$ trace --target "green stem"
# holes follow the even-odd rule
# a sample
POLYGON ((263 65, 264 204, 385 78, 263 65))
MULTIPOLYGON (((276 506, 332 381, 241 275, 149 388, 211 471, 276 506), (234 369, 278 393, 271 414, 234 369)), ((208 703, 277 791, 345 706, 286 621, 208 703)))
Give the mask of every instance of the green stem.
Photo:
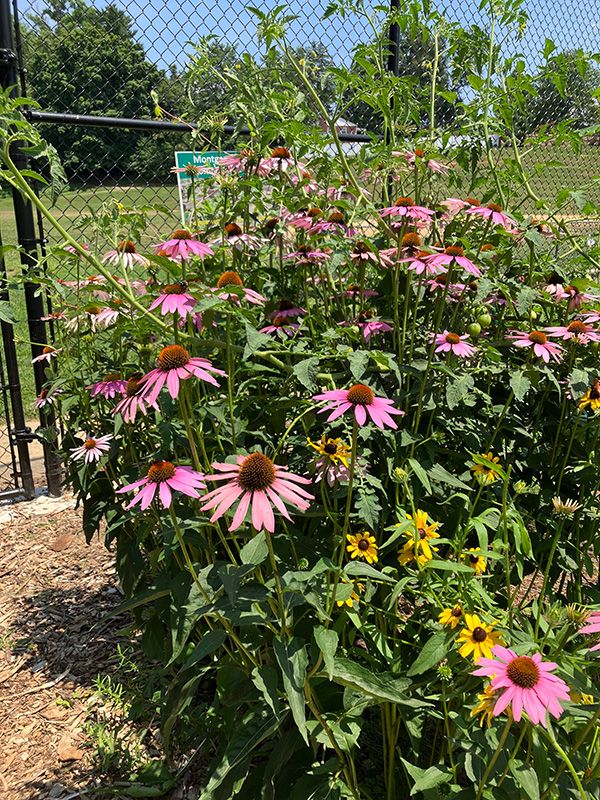
POLYGON ((551 743, 562 758, 564 763, 571 774, 580 794, 581 800, 588 800, 588 799, 580 779, 569 757, 562 747, 558 743, 551 725, 549 725, 547 731, 540 727, 538 732, 551 743))
POLYGON ((564 526, 564 519, 561 519, 558 525, 551 547, 545 571, 541 590, 538 599, 538 607, 536 620, 534 637, 537 641, 543 604, 545 599, 549 575, 552 564, 554 554, 564 526))
POLYGON ((488 765, 479 785, 475 800, 480 800, 482 794, 486 783, 499 756, 503 748, 512 724, 512 716, 510 716, 507 721, 497 747, 488 765))

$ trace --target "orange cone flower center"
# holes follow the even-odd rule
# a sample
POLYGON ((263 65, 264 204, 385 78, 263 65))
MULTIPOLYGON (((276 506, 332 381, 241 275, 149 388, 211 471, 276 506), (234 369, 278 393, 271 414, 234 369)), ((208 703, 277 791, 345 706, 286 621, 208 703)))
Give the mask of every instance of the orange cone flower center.
POLYGON ((55 348, 51 346, 46 346, 47 347, 44 347, 42 352, 45 355, 55 352, 55 348))
POLYGON ((127 380, 126 391, 126 397, 132 397, 137 394, 139 388, 139 384, 142 377, 142 373, 135 373, 127 380))
POLYGON ((88 439, 84 444, 84 448, 88 451, 94 449, 96 446, 96 440, 92 439, 88 439))
POLYGON ((285 317, 279 316, 275 318, 274 318, 271 324, 275 327, 281 327, 289 323, 288 319, 285 317))
POLYGON ((406 233, 402 238, 401 242, 401 246, 404 248, 412 247, 413 248, 419 248, 422 243, 420 237, 415 233, 406 233))
POLYGON ((111 373, 104 375, 104 376, 102 380, 104 382, 112 382, 120 380, 120 375, 117 373, 111 373))
POLYGON ((120 243, 118 248, 120 252, 132 253, 136 253, 136 248, 134 243, 130 240, 124 240, 120 243))
POLYGON ((247 491, 263 491, 272 485, 276 477, 273 462, 263 454, 259 453, 252 453, 244 459, 240 468, 238 479, 239 484, 247 491))
POLYGON ((540 331, 532 331, 528 337, 530 341, 536 344, 542 344, 542 345, 547 343, 547 338, 546 334, 540 331))
POLYGON ((329 217, 327 222, 341 224, 344 222, 344 217, 343 213, 339 212, 334 212, 329 217))
POLYGON ((494 212, 500 213, 502 209, 499 205, 492 203, 488 203, 487 206, 488 209, 494 212))
POLYGON ((232 271, 227 271, 221 275, 217 282, 217 287, 220 288, 230 285, 242 287, 243 283, 240 277, 236 272, 232 271))
POLYGON ((181 295, 185 293, 187 289, 187 284, 171 284, 173 285, 168 285, 164 287, 163 291, 165 295, 181 295))
POLYGON ((445 337, 446 342, 452 344, 458 344, 461 340, 459 335, 455 333, 448 333, 445 337))
POLYGON ((276 147, 272 153, 272 158, 287 159, 291 159, 291 153, 287 148, 283 147, 276 147))
POLYGON ((183 367, 188 364, 190 360, 190 356, 187 350, 178 345, 172 345, 163 348, 158 357, 158 367, 160 370, 167 371, 183 367))
POLYGON ((193 238, 192 234, 186 230, 177 230, 172 234, 172 239, 181 240, 188 240, 193 238))
POLYGON ((456 246, 449 246, 445 248, 445 254, 455 257, 464 257, 464 251, 462 247, 456 246))
POLYGON ((395 205, 397 207, 410 207, 414 206, 414 201, 410 198, 405 197, 401 197, 396 200, 395 205))
POLYGON ((362 384, 356 384, 349 389, 347 396, 347 401, 353 404, 366 406, 372 404, 374 400, 374 395, 372 391, 369 387, 362 384))
POLYGON ((540 672, 538 667, 534 661, 529 657, 525 656, 521 656, 511 661, 507 668, 507 675, 512 682, 521 688, 526 689, 531 689, 539 682, 540 676, 540 672))
POLYGON ((174 477, 175 473, 175 467, 171 462, 165 461, 158 461, 150 466, 147 475, 149 482, 158 483, 164 482, 174 477))
POLYGON ((587 327, 584 322, 578 321, 572 321, 568 326, 567 330, 577 336, 587 333, 587 327))

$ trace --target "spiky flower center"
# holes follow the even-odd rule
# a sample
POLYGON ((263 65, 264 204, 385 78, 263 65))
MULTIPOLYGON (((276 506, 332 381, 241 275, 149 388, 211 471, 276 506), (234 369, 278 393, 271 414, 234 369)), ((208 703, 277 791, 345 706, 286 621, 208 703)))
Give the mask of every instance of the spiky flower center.
POLYGON ((172 234, 172 239, 179 240, 188 240, 193 238, 191 232, 184 230, 177 230, 172 234))
POLYGON ((397 207, 406 207, 406 208, 415 206, 414 205, 413 199, 405 197, 401 197, 396 200, 395 205, 397 207))
POLYGON ((480 626, 476 626, 472 631, 472 637, 476 642, 481 643, 486 640, 488 634, 486 630, 480 626))
POLYGON ((173 285, 168 285, 164 287, 163 292, 166 295, 181 295, 185 293, 187 289, 187 284, 171 284, 173 285))
POLYGON ((362 384, 356 384, 350 388, 347 394, 347 401, 355 405, 364 405, 362 406, 372 405, 374 400, 374 393, 369 387, 362 384))
POLYGON ((238 236, 242 235, 242 230, 238 224, 234 223, 229 223, 225 225, 225 234, 229 237, 238 236))
POLYGON ((561 285, 564 283, 564 279, 554 270, 547 278, 547 283, 550 285, 561 285))
POLYGON ((42 353, 45 355, 56 352, 54 347, 50 346, 45 346, 43 349, 42 353))
POLYGON ((137 253, 136 248, 134 243, 130 240, 124 240, 120 243, 118 248, 120 252, 131 253, 137 253))
POLYGON ((447 343, 454 344, 458 344, 461 340, 459 335, 455 333, 449 333, 445 336, 445 340, 447 343))
POLYGON ((84 449, 88 451, 93 449, 95 448, 97 443, 95 439, 94 439, 89 438, 84 444, 84 449))
POLYGON ((231 271, 227 271, 221 275, 217 282, 217 287, 220 288, 230 285, 242 287, 243 283, 239 275, 235 272, 231 271))
POLYGON ((140 372, 133 374, 128 380, 126 386, 126 397, 132 397, 136 395, 139 389, 139 385, 140 381, 143 376, 140 372))
POLYGON ((288 300, 284 299, 282 299, 279 304, 279 310, 282 311, 291 310, 295 308, 295 307, 294 303, 288 300))
POLYGON ((487 243, 483 245, 481 249, 483 253, 483 251, 490 251, 494 250, 494 245, 490 243, 487 243))
POLYGON ((547 338, 546 334, 540 331, 532 331, 528 336, 529 341, 533 343, 543 345, 547 343, 547 338))
POLYGON ((87 314, 94 316, 100 314, 100 308, 97 306, 88 306, 84 308, 84 310, 87 314))
POLYGON ((45 399, 48 395, 50 390, 46 388, 47 389, 42 389, 39 395, 40 400, 41 399, 45 399))
POLYGON ((365 538, 361 538, 357 544, 358 549, 364 552, 368 550, 370 545, 370 544, 369 540, 365 538))
POLYGON ((175 467, 171 462, 165 461, 156 461, 149 468, 147 475, 149 482, 158 483, 164 482, 174 477, 175 473, 175 467))
POLYGON ((577 320, 572 322, 568 325, 567 330, 574 335, 579 336, 587 333, 587 326, 582 322, 577 320))
POLYGON ((247 148, 245 148, 240 151, 240 159, 246 158, 247 159, 254 158, 255 154, 254 150, 247 148))
POLYGON ((315 218, 321 216, 323 212, 322 211, 322 210, 317 207, 313 207, 308 210, 307 215, 307 216, 311 218, 315 218))
POLYGON ((443 274, 439 275, 434 278, 434 283, 438 284, 442 286, 446 286, 448 280, 447 275, 443 274))
POLYGON ((579 290, 574 286, 570 285, 568 285, 564 287, 563 292, 575 295, 579 294, 579 290))
POLYGON ((266 455, 259 453, 252 453, 244 459, 239 471, 238 480, 239 484, 247 491, 264 491, 272 485, 276 478, 275 469, 272 461, 266 455))
POLYGON ((464 251, 462 247, 456 246, 449 246, 445 248, 445 254, 454 257, 464 257, 464 251))
POLYGON ((158 368, 163 371, 167 371, 183 367, 188 364, 190 360, 190 356, 187 350, 178 345, 172 345, 163 348, 158 357, 158 368))
POLYGON ((492 203, 487 203, 487 208, 492 211, 497 213, 501 213, 502 210, 500 206, 496 204, 492 203))
POLYGON ((402 237, 401 244, 401 248, 419 248, 422 243, 420 237, 415 233, 407 233, 402 237))
POLYGON ((323 447, 324 452, 329 455, 333 455, 337 453, 337 446, 334 442, 330 442, 326 444, 323 447))
POLYGON ((340 212, 333 212, 328 218, 328 222, 333 223, 342 224, 344 221, 344 214, 340 212))
POLYGON ((458 618, 462 617, 462 609, 460 606, 456 606, 452 609, 451 614, 451 616, 458 618))
POLYGON ((511 682, 523 689, 530 689, 537 685, 540 679, 540 670, 536 663, 529 657, 525 656, 514 658, 507 667, 506 673, 511 682))
POLYGON ((471 553, 469 556, 470 562, 473 564, 477 563, 478 559, 479 561, 479 556, 480 555, 471 553))
POLYGON ((272 158, 285 159, 290 159, 291 155, 290 151, 286 148, 281 146, 275 148, 272 153, 272 158))
POLYGON ((416 149, 415 149, 414 153, 417 158, 423 158, 424 156, 424 152, 422 149, 418 148, 416 149))
POLYGON ((366 254, 372 252, 369 246, 363 241, 357 241, 354 245, 353 254, 366 254))
POLYGON ((198 166, 194 164, 188 164, 185 168, 185 176, 193 178, 200 174, 200 170, 198 166))
POLYGON ((270 218, 266 220, 264 224, 264 228, 270 231, 274 230, 279 221, 277 218, 270 218))
POLYGON ((109 373, 105 375, 104 376, 102 380, 104 382, 112 382, 120 380, 120 375, 117 373, 109 373))
POLYGON ((273 326, 278 328, 284 326, 289 323, 287 318, 282 316, 278 316, 273 319, 272 324, 273 326))

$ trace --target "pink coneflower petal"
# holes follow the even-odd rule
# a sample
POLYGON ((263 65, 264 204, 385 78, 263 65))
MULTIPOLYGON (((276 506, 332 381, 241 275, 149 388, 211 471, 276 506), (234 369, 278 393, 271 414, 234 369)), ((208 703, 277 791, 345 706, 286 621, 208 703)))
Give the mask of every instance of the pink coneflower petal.
POLYGON ((238 528, 244 521, 252 496, 252 492, 247 491, 242 497, 232 520, 232 522, 228 530, 232 531, 238 528))

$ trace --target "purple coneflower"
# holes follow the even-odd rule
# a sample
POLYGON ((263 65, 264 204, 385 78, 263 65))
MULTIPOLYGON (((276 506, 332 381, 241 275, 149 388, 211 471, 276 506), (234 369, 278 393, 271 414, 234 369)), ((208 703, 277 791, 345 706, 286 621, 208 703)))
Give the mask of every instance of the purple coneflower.
POLYGON ((293 227, 306 230, 310 230, 313 226, 316 220, 324 214, 321 209, 317 207, 313 207, 304 213, 297 212, 288 222, 289 225, 293 227))
POLYGON ((102 258, 102 262, 107 262, 114 266, 120 266, 121 263, 129 269, 133 269, 134 265, 137 264, 144 267, 148 265, 148 260, 144 257, 137 253, 135 244, 129 240, 124 240, 119 244, 117 249, 108 251, 102 258))
POLYGON ((600 333, 591 326, 579 320, 575 320, 566 326, 551 327, 547 327, 546 331, 549 337, 556 338, 560 338, 564 340, 572 340, 578 343, 585 344, 591 342, 600 342, 600 333))
POLYGON ((551 358, 560 363, 561 358, 561 354, 564 349, 562 346, 549 342, 546 333, 541 331, 523 332, 515 331, 507 335, 507 338, 512 339, 515 345, 522 348, 529 347, 533 347, 535 355, 542 358, 547 364, 551 358))
POLYGON ((338 324, 344 327, 356 326, 362 331, 365 343, 369 342, 372 335, 385 333, 393 331, 393 327, 389 324, 380 320, 372 319, 372 312, 364 312, 354 319, 348 322, 342 322, 338 324))
POLYGON ((264 165, 264 162, 259 162, 257 155, 252 149, 246 148, 241 150, 239 154, 231 154, 224 157, 219 160, 218 165, 228 170, 240 173, 256 168, 257 175, 261 177, 266 177, 270 171, 269 167, 264 165))
POLYGON ((78 460, 83 458, 85 465, 97 461, 109 450, 110 446, 109 442, 114 438, 109 434, 100 437, 87 439, 81 446, 70 449, 73 460, 78 460))
POLYGON ((334 409, 326 421, 329 422, 339 417, 352 408, 357 423, 361 426, 365 425, 367 420, 367 414, 378 428, 383 429, 387 426, 393 429, 397 429, 397 425, 391 415, 404 415, 404 412, 393 407, 393 401, 386 398, 376 397, 370 387, 358 383, 347 390, 331 390, 312 397, 314 401, 328 401, 327 405, 318 411, 319 414, 334 409))
POLYGON ((174 260, 187 259, 193 256, 199 256, 202 260, 207 256, 213 256, 214 252, 209 245, 199 241, 194 237, 192 233, 186 230, 176 230, 173 234, 171 239, 161 243, 154 248, 154 253, 166 256, 174 260))
POLYGON ((160 500, 164 508, 169 508, 172 500, 172 490, 179 491, 188 496, 195 498, 200 498, 197 489, 206 487, 203 474, 195 471, 189 466, 177 467, 167 461, 156 461, 150 467, 146 477, 117 490, 118 494, 140 489, 138 493, 126 507, 128 509, 140 501, 142 510, 146 510, 154 498, 158 489, 160 500))
POLYGON ((430 339, 435 339, 435 352, 451 352, 460 357, 465 358, 474 355, 477 351, 475 347, 471 345, 466 341, 470 336, 467 334, 462 336, 445 330, 437 335, 430 334, 430 339))
POLYGON ((259 329, 259 332, 275 335, 279 338, 283 335, 289 337, 293 336, 300 326, 299 324, 291 322, 290 319, 284 316, 278 316, 273 319, 271 324, 259 329))
POLYGON ((500 714, 510 705, 515 722, 520 722, 524 709, 533 724, 541 724, 547 728, 546 711, 550 712, 557 719, 564 712, 558 700, 569 701, 569 687, 560 677, 550 674, 558 667, 556 663, 542 661, 542 657, 538 652, 532 656, 518 656, 514 651, 497 644, 492 648, 493 658, 480 658, 477 663, 478 668, 473 672, 474 675, 491 677, 491 689, 501 692, 493 708, 493 717, 500 714))
MULTIPOLYGON (((266 241, 253 234, 243 233, 241 227, 235 223, 232 222, 225 225, 222 243, 234 247, 239 250, 243 250, 244 246, 251 250, 258 250, 266 241)), ((217 239, 214 243, 221 243, 221 240, 217 239)))
POLYGON ((187 293, 187 283, 166 285, 163 289, 163 293, 156 298, 149 308, 149 312, 160 306, 162 316, 168 313, 177 313, 182 317, 186 317, 189 312, 190 314, 197 303, 195 298, 187 293))
POLYGON ((388 216, 400 216, 409 219, 426 221, 427 222, 431 220, 435 213, 433 210, 420 206, 415 205, 411 198, 402 197, 397 200, 393 206, 381 209, 380 214, 380 218, 388 216))
POLYGON ((315 246, 305 245, 300 245, 296 251, 292 253, 283 256, 284 259, 293 258, 297 259, 297 264, 310 263, 314 263, 318 264, 322 263, 327 259, 331 258, 331 253, 325 250, 322 250, 315 246))
POLYGON ((62 393, 63 390, 57 389, 53 391, 47 388, 42 390, 36 399, 32 404, 34 408, 40 409, 45 407, 46 405, 53 404, 56 395, 62 393))
POLYGON ((217 282, 217 286, 212 288, 211 291, 217 294, 220 299, 232 302, 238 305, 241 305, 239 296, 236 292, 220 291, 229 286, 240 287, 243 291, 244 298, 249 302, 258 305, 264 305, 268 300, 255 291, 244 286, 240 276, 235 272, 231 271, 227 271, 220 276, 217 282))
POLYGON ((431 265, 439 266, 442 265, 448 265, 456 263, 466 271, 478 277, 481 277, 481 272, 477 266, 471 261, 465 257, 463 248, 459 246, 449 246, 445 248, 444 253, 440 253, 433 256, 430 261, 431 265))
POLYGON ((121 379, 119 373, 109 373, 104 376, 101 381, 85 387, 91 390, 91 397, 94 398, 101 395, 107 399, 113 399, 118 395, 125 396, 128 381, 121 379))
POLYGON ((516 222, 503 213, 501 208, 498 204, 490 203, 485 206, 477 206, 469 208, 464 212, 467 214, 472 214, 480 217, 487 221, 489 219, 493 225, 500 225, 506 230, 512 231, 516 226, 516 222))
POLYGON ((356 229, 347 226, 343 212, 335 211, 329 215, 328 220, 322 220, 315 223, 310 230, 310 234, 331 233, 335 233, 352 237, 356 235, 356 229))
MULTIPOLYGON (((343 293, 343 297, 350 299, 356 299, 360 297, 361 293, 360 286, 352 283, 343 293)), ((362 293, 362 297, 375 297, 379 293, 373 290, 364 289, 362 293)), ((339 297, 342 295, 336 295, 339 297)))
POLYGON ((190 357, 189 352, 179 345, 171 345, 162 349, 158 356, 157 367, 140 380, 142 398, 152 405, 156 400, 165 384, 173 400, 179 396, 180 380, 186 380, 194 376, 215 386, 220 385, 210 372, 226 377, 227 373, 212 366, 211 362, 206 359, 198 357, 190 357))
POLYGON ((31 363, 36 363, 44 361, 47 363, 50 363, 52 359, 57 357, 60 352, 62 352, 62 348, 56 349, 51 346, 45 346, 41 354, 37 356, 32 359, 31 363))
POLYGON ((565 299, 568 299, 568 308, 570 311, 579 310, 583 302, 593 302, 600 299, 598 296, 581 291, 571 284, 563 287, 557 287, 555 294, 555 301, 558 303, 565 299))
POLYGON ((293 317, 307 314, 305 309, 298 307, 292 302, 288 300, 282 299, 279 304, 279 308, 268 314, 268 318, 283 317, 293 317))
POLYGON ((229 530, 234 531, 243 524, 248 509, 251 504, 252 525, 259 532, 263 527, 270 532, 274 532, 274 517, 272 505, 276 507, 286 519, 291 520, 284 501, 291 503, 301 511, 307 510, 313 497, 297 484, 311 484, 310 480, 289 472, 287 467, 275 465, 271 459, 261 453, 254 452, 247 456, 237 456, 237 463, 212 463, 213 467, 219 474, 205 476, 207 480, 227 482, 205 495, 201 502, 203 512, 215 508, 210 522, 216 521, 239 499, 239 503, 233 517, 229 530))
MULTIPOLYGON (((579 633, 583 633, 587 635, 600 633, 600 612, 592 612, 586 620, 586 623, 583 627, 579 629, 579 633)), ((600 642, 590 648, 590 652, 600 650, 600 642)))
POLYGON ((146 416, 148 412, 146 404, 156 410, 159 408, 156 402, 151 402, 141 396, 141 388, 140 384, 143 377, 142 373, 134 373, 126 383, 124 397, 112 411, 112 416, 121 415, 126 423, 134 424, 138 409, 142 415, 146 416))

